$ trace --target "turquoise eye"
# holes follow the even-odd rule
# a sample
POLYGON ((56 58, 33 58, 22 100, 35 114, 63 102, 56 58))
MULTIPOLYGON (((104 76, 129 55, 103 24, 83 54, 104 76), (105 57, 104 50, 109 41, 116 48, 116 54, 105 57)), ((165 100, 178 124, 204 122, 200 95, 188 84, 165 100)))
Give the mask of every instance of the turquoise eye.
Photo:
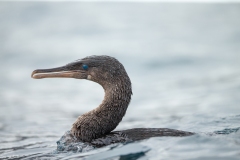
POLYGON ((88 70, 88 65, 83 64, 82 67, 84 70, 88 70))

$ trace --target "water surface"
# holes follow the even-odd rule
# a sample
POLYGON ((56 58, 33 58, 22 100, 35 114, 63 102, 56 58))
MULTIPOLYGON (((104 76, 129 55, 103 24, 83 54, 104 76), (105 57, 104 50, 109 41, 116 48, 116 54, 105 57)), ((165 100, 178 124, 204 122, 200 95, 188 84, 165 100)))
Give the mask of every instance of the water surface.
POLYGON ((240 55, 240 4, 234 4, 148 3, 101 3, 29 2, 0 2, 0 40, 1 44, 0 51, 0 83, 0 159, 97 159, 231 159, 238 159, 240 155, 240 55), (124 65, 131 79, 133 86, 133 97, 126 115, 116 130, 144 127, 169 128, 190 131, 199 133, 193 136, 180 138, 172 137, 158 137, 128 144, 118 144, 80 153, 56 153, 56 141, 67 131, 78 116, 98 106, 104 95, 102 87, 97 84, 85 80, 65 79, 49 79, 35 80, 30 78, 31 72, 35 69, 56 67, 90 55, 107 55, 115 57, 124 65))

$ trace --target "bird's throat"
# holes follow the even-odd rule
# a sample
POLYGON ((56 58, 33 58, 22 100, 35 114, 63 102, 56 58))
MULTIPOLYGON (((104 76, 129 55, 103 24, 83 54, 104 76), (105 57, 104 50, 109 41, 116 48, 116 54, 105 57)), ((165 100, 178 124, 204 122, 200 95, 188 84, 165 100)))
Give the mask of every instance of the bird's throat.
POLYGON ((101 114, 104 118, 108 118, 108 120, 117 125, 122 119, 123 115, 124 116, 130 102, 131 98, 131 92, 125 90, 123 86, 118 86, 120 87, 113 86, 115 87, 109 87, 109 88, 105 90, 105 94, 104 99, 100 105, 95 110, 96 114, 101 114), (103 115, 108 115, 106 116, 103 115))

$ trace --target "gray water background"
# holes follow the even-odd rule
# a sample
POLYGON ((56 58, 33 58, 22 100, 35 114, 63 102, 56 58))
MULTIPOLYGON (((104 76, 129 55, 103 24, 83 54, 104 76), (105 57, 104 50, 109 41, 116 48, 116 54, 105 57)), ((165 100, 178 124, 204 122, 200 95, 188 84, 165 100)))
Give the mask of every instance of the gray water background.
POLYGON ((227 4, 205 3, 120 3, 48 2, 0 2, 0 136, 0 159, 65 159, 170 159, 239 159, 240 155, 240 33, 240 3, 227 4), (144 127, 162 127, 191 131, 199 134, 183 138, 159 137, 124 145, 120 144, 106 147, 83 153, 55 153, 56 141, 67 131, 78 116, 98 106, 104 95, 101 85, 86 80, 66 79, 49 79, 35 80, 30 78, 31 72, 35 69, 57 67, 90 55, 107 55, 115 57, 124 65, 131 79, 133 86, 133 97, 126 115, 116 130, 144 127))

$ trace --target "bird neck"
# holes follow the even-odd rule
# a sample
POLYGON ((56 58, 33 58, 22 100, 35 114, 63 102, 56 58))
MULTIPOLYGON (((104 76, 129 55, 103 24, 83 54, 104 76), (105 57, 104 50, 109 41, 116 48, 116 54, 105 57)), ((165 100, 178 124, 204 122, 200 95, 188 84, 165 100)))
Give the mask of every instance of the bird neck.
POLYGON ((109 128, 109 132, 116 128, 119 123, 122 119, 126 112, 126 111, 131 99, 132 92, 130 79, 127 76, 127 79, 118 80, 117 82, 108 83, 107 85, 102 85, 104 89, 105 93, 104 99, 100 105, 95 110, 96 115, 99 117, 99 121, 103 121, 108 122, 108 125, 104 125, 109 128))

